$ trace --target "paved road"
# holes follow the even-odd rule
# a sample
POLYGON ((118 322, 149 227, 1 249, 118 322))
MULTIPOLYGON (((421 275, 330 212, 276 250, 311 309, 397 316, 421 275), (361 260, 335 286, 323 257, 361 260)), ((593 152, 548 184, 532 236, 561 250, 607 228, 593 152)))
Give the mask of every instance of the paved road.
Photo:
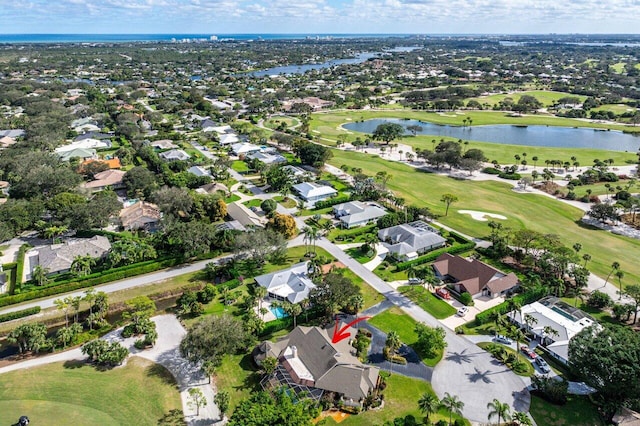
MULTIPOLYGON (((200 368, 184 359, 179 352, 179 345, 186 331, 174 315, 162 315, 151 318, 157 324, 158 338, 156 344, 153 348, 141 351, 135 348, 134 344, 137 337, 123 339, 120 335, 122 328, 112 331, 101 338, 111 342, 116 341, 127 347, 131 354, 159 363, 169 370, 176 379, 180 392, 185 418, 190 426, 210 425, 220 421, 220 414, 217 407, 213 402, 214 390, 200 368), (201 408, 198 417, 188 403, 188 390, 195 387, 202 391, 207 401, 207 406, 201 408)), ((31 368, 52 363, 86 359, 79 348, 40 357, 0 368, 0 374, 21 369, 31 368)))
MULTIPOLYGON (((494 399, 508 403, 515 411, 529 411, 530 397, 525 382, 506 367, 498 364, 490 355, 465 338, 457 335, 452 330, 446 329, 447 333, 446 340, 448 345, 443 360, 434 368, 431 383, 440 398, 447 392, 458 396, 465 403, 463 415, 470 420, 485 423, 487 414, 486 405, 494 399)), ((316 242, 318 246, 326 250, 395 305, 417 321, 425 323, 433 327, 441 326, 438 321, 410 300, 398 292, 362 265, 347 255, 334 244, 323 238, 316 242)))
MULTIPOLYGON (((179 276, 185 274, 195 272, 203 269, 206 264, 215 259, 199 261, 194 263, 180 265, 164 270, 113 282, 103 285, 92 287, 99 291, 103 291, 109 293, 141 286, 145 286, 179 276)), ((0 314, 21 310, 36 306, 40 306, 43 309, 54 307, 54 300, 67 296, 83 296, 87 289, 54 296, 18 305, 14 305, 0 309, 0 314)), ((230 256, 216 258, 215 260, 223 259, 230 256)))

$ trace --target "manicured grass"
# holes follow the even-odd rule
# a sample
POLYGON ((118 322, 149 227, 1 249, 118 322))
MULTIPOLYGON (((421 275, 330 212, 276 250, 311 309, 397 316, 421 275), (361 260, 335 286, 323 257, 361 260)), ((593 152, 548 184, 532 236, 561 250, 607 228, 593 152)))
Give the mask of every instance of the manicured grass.
MULTIPOLYGON (((419 424, 423 424, 422 422, 424 417, 420 412, 418 408, 418 401, 424 393, 434 394, 430 384, 422 380, 410 378, 397 374, 393 374, 386 378, 387 387, 384 391, 385 401, 384 409, 368 411, 357 415, 351 415, 341 422, 339 426, 362 426, 381 425, 387 422, 391 422, 398 417, 404 417, 410 415, 415 417, 419 424)), ((434 423, 442 419, 448 422, 449 418, 449 414, 445 409, 429 417, 434 423)), ((338 424, 331 418, 326 418, 326 425, 333 425, 338 424)), ((454 420, 461 417, 453 415, 454 420)), ((469 422, 465 420, 467 426, 469 422)))
POLYGON ((264 122, 265 127, 272 129, 276 129, 281 123, 285 123, 287 127, 293 126, 299 123, 299 121, 297 118, 285 116, 272 116, 270 119, 264 122))
POLYGON ((253 199, 242 203, 247 207, 260 207, 261 204, 263 200, 259 199, 253 199))
POLYGON ((411 286, 402 286, 398 288, 399 291, 416 303, 427 312, 438 319, 443 319, 455 314, 456 313, 456 309, 448 303, 437 297, 433 293, 422 286, 413 285, 411 286))
MULTIPOLYGON (((402 342, 412 347, 417 341, 417 335, 414 330, 417 321, 407 315, 398 308, 394 307, 383 312, 368 320, 372 325, 378 328, 383 332, 388 333, 393 330, 397 332, 402 342)), ((421 357, 423 362, 429 366, 435 366, 441 359, 443 355, 442 352, 432 358, 421 357)))
POLYGON ((276 202, 280 203, 283 207, 288 209, 296 207, 297 205, 296 201, 293 199, 288 197, 286 198, 282 196, 277 196, 273 198, 276 202))
POLYGON ((250 354, 244 355, 225 355, 220 366, 215 370, 215 383, 218 390, 226 391, 229 393, 230 401, 228 413, 230 415, 241 400, 249 397, 252 392, 260 390, 259 382, 261 377, 259 372, 252 359, 250 354))
POLYGON ((358 276, 349 269, 345 269, 342 273, 345 277, 349 278, 355 284, 360 288, 362 295, 364 299, 364 303, 363 310, 375 305, 385 300, 385 297, 373 288, 358 276))
POLYGON ((356 247, 345 250, 347 251, 344 252, 353 258, 360 263, 364 264, 370 261, 374 258, 376 254, 374 250, 368 252, 362 250, 362 247, 356 247))
POLYGON ((569 395, 568 402, 563 406, 554 405, 533 394, 531 400, 530 413, 538 426, 598 426, 604 424, 598 414, 596 407, 584 396, 569 395))
POLYGON ((530 91, 523 91, 514 93, 502 94, 497 94, 467 99, 469 100, 473 99, 477 101, 481 104, 487 104, 493 107, 501 101, 508 97, 513 99, 516 104, 520 98, 525 95, 533 96, 546 107, 553 105, 558 100, 564 97, 575 97, 580 99, 582 103, 586 98, 586 96, 580 95, 575 95, 570 93, 553 91, 537 90, 532 90, 530 91))
POLYGON ((374 224, 348 229, 337 227, 330 231, 327 237, 330 241, 340 243, 351 243, 364 242, 366 235, 373 232, 377 225, 374 224))
POLYGON ((237 194, 232 194, 231 196, 224 199, 225 203, 229 204, 234 202, 240 200, 240 196, 236 195, 237 194))
POLYGON ((591 110, 592 111, 611 111, 615 113, 616 114, 623 114, 630 111, 632 112, 636 110, 636 108, 633 108, 628 105, 624 104, 605 104, 591 110))
POLYGON ((232 162, 231 168, 235 171, 239 173, 248 173, 250 170, 247 164, 243 161, 239 160, 236 160, 232 162))
POLYGON ((140 425, 156 425, 161 418, 171 410, 182 408, 179 392, 174 378, 164 367, 138 357, 131 357, 124 367, 106 371, 98 371, 93 367, 82 362, 57 363, 3 374, 1 378, 3 384, 0 388, 0 411, 6 424, 16 422, 21 415, 28 415, 33 424, 78 424, 115 425, 133 424, 140 425))
POLYGON ((476 237, 486 237, 489 233, 488 223, 474 220, 467 215, 460 214, 457 210, 468 209, 500 214, 507 216, 507 220, 500 220, 501 225, 513 229, 530 229, 546 234, 557 234, 566 245, 571 246, 578 241, 583 247, 581 253, 587 253, 593 256, 587 267, 602 278, 610 272, 612 261, 619 261, 625 274, 624 282, 640 281, 640 263, 633 261, 640 252, 640 241, 584 226, 579 221, 583 214, 581 210, 551 198, 535 194, 523 194, 514 192, 510 184, 493 181, 484 181, 478 182, 462 180, 421 172, 401 163, 388 161, 366 154, 337 150, 333 150, 334 157, 330 160, 331 164, 338 166, 346 163, 354 167, 360 167, 370 175, 374 175, 380 171, 385 171, 393 176, 386 185, 406 200, 406 204, 430 208, 435 214, 444 215, 446 205, 439 201, 443 193, 451 193, 458 197, 459 201, 451 206, 448 216, 439 218, 440 221, 463 233, 476 237))

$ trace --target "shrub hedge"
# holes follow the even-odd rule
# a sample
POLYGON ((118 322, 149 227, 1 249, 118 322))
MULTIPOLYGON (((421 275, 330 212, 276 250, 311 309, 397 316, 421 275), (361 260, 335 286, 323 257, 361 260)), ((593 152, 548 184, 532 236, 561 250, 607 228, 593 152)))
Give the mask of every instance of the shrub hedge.
POLYGON ((444 253, 448 253, 453 255, 462 253, 471 250, 475 247, 475 243, 471 242, 467 242, 459 245, 435 250, 417 258, 413 260, 399 263, 396 266, 396 271, 402 271, 408 269, 413 266, 421 265, 433 261, 438 257, 444 253))
POLYGON ((313 210, 318 210, 334 206, 335 205, 351 201, 351 197, 347 195, 341 195, 343 196, 338 196, 330 199, 316 202, 314 206, 313 210))
MULTIPOLYGON (((491 322, 492 316, 495 312, 499 312, 505 315, 508 311, 508 301, 506 301, 478 314, 475 319, 475 326, 479 326, 491 322)), ((546 295, 546 289, 541 288, 539 289, 534 289, 527 292, 516 295, 512 299, 518 302, 522 306, 532 303, 538 300, 546 295)))
POLYGON ((24 243, 19 249, 17 255, 17 263, 16 272, 15 287, 19 289, 21 287, 24 268, 25 256, 26 251, 30 246, 24 243))
POLYGON ((5 322, 11 321, 17 319, 22 318, 33 315, 38 314, 41 310, 40 306, 36 306, 31 308, 21 310, 0 315, 0 323, 5 322))

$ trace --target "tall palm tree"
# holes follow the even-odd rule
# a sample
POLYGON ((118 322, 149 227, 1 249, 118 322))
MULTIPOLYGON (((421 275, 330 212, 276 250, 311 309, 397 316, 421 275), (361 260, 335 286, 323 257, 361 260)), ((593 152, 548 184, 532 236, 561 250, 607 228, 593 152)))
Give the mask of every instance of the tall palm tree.
POLYGON ((425 415, 425 424, 429 424, 429 416, 437 412, 440 406, 440 402, 438 398, 434 394, 430 393, 423 393, 418 402, 418 406, 421 413, 425 415))
POLYGON ((266 288, 259 285, 257 285, 254 290, 255 295, 258 300, 259 304, 259 309, 263 308, 262 307, 262 303, 265 296, 266 298, 267 293, 268 293, 266 288))
POLYGON ((298 304, 290 304, 289 308, 288 309, 288 313, 293 317, 294 321, 294 328, 297 327, 297 316, 299 316, 302 312, 302 307, 298 304))
POLYGON ((85 276, 91 274, 91 268, 95 263, 95 259, 90 256, 86 255, 87 256, 76 256, 73 261, 71 267, 71 271, 75 273, 79 276, 85 276))
POLYGON ((67 296, 67 298, 54 300, 54 305, 58 308, 56 309, 61 310, 64 312, 65 316, 65 327, 68 327, 68 314, 70 307, 70 300, 67 296))
POLYGON ((617 270, 615 273, 616 278, 618 279, 619 285, 619 299, 620 301, 623 293, 622 280, 624 277, 624 272, 620 270, 617 270))
POLYGON ((498 399, 494 399, 493 401, 488 403, 487 408, 491 410, 488 415, 488 420, 491 420, 494 416, 498 416, 498 426, 501 424, 501 420, 509 421, 511 420, 510 411, 510 406, 506 403, 501 403, 498 399))
POLYGON ((616 261, 613 261, 611 267, 612 268, 611 270, 607 276, 604 286, 607 284, 610 277, 614 272, 619 270, 620 266, 620 263, 616 261))
POLYGON ((462 410, 465 404, 455 395, 451 395, 447 392, 445 392, 445 395, 440 402, 441 406, 448 410, 450 414, 449 421, 449 426, 453 425, 452 424, 452 417, 454 413, 460 415, 462 414, 462 410))

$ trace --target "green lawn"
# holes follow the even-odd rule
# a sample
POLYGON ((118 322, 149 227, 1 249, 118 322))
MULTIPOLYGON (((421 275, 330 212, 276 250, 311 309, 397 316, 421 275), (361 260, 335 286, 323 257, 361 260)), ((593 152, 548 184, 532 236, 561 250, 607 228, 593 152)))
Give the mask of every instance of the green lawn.
POLYGON ((242 203, 247 207, 260 207, 261 204, 263 200, 259 199, 253 199, 242 203))
POLYGON ((598 426, 604 424, 598 414, 597 409, 586 397, 582 396, 569 395, 569 401, 563 406, 554 405, 546 401, 539 397, 532 395, 530 409, 530 413, 538 426, 598 426))
POLYGON ((239 160, 236 160, 232 162, 231 168, 235 171, 239 173, 248 173, 250 170, 247 164, 243 161, 239 160))
POLYGON ((215 382, 217 389, 227 391, 230 397, 229 411, 228 414, 232 414, 233 410, 241 400, 249 397, 251 393, 260 389, 259 383, 260 375, 249 353, 245 355, 224 355, 221 366, 216 369, 215 376, 215 382))
POLYGON ((344 252, 353 258, 360 263, 364 264, 372 260, 376 256, 376 252, 372 250, 368 252, 362 250, 362 247, 355 247, 348 249, 344 252))
POLYGON ((534 96, 539 101, 546 107, 553 105, 558 99, 565 97, 574 97, 579 98, 581 102, 585 100, 587 96, 579 95, 575 95, 570 93, 553 91, 537 90, 533 90, 529 91, 524 91, 506 94, 497 94, 467 99, 469 100, 473 99, 478 101, 481 104, 487 104, 493 107, 505 98, 509 97, 513 99, 513 101, 517 103, 520 98, 524 95, 534 96))
MULTIPOLYGON (((417 335, 414 330, 416 324, 415 320, 407 315, 395 306, 368 320, 371 324, 387 334, 392 330, 397 332, 402 342, 410 346, 414 345, 417 340, 417 335)), ((435 366, 441 359, 443 354, 442 352, 432 358, 428 358, 422 357, 422 361, 429 366, 435 366)))
MULTIPOLYGON (((502 124, 544 125, 572 127, 608 128, 620 130, 626 129, 630 126, 595 123, 546 115, 530 115, 522 117, 511 117, 504 112, 486 111, 465 111, 464 115, 447 114, 445 115, 429 112, 402 110, 395 111, 375 111, 335 112, 314 114, 311 127, 322 134, 321 142, 333 146, 338 135, 347 133, 349 142, 353 140, 358 136, 362 138, 363 134, 346 131, 338 126, 353 121, 375 118, 404 118, 415 119, 440 124, 463 125, 462 120, 471 116, 473 125, 502 124), (451 118, 447 115, 456 115, 451 118)), ((624 164, 629 161, 636 161, 635 155, 631 153, 592 149, 555 148, 490 143, 477 141, 469 141, 467 148, 478 148, 483 150, 487 158, 497 161, 502 164, 513 164, 515 155, 521 155, 527 153, 526 159, 530 165, 534 165, 531 158, 536 155, 539 159, 538 166, 544 166, 544 159, 557 159, 568 162, 572 156, 577 157, 579 162, 584 165, 591 164, 594 159, 613 158, 616 164, 624 164)), ((438 141, 442 138, 438 136, 421 135, 416 137, 403 137, 402 143, 421 148, 433 149, 432 139, 438 141)), ((339 167, 343 164, 353 165, 345 162, 333 164, 339 167)), ((443 138, 447 140, 458 140, 450 138, 443 138)))
POLYGON ((21 415, 28 415, 33 424, 69 424, 122 425, 126 424, 147 425, 157 425, 159 420, 171 410, 182 408, 179 392, 173 376, 163 367, 138 357, 129 358, 126 366, 106 371, 98 371, 93 367, 82 362, 56 363, 43 366, 6 373, 1 376, 3 385, 0 389, 0 412, 6 425, 16 422, 21 415))
POLYGON ((566 245, 571 246, 578 241, 583 246, 582 253, 588 253, 593 257, 587 267, 593 272, 604 278, 610 271, 610 266, 613 261, 619 261, 625 274, 624 282, 640 281, 640 263, 633 261, 640 253, 640 241, 616 235, 582 225, 579 221, 583 214, 581 210, 551 198, 534 194, 522 194, 514 192, 509 184, 493 181, 475 182, 455 179, 422 172, 400 163, 387 161, 380 158, 365 154, 338 150, 333 150, 333 157, 329 162, 334 165, 349 164, 354 167, 360 167, 370 175, 374 175, 380 171, 385 171, 393 176, 386 185, 398 195, 406 199, 406 204, 430 208, 435 214, 445 215, 445 204, 439 201, 443 193, 451 193, 458 197, 459 201, 451 206, 447 217, 439 217, 440 221, 463 233, 477 237, 486 237, 490 232, 486 222, 477 221, 457 212, 462 209, 475 210, 505 215, 508 219, 499 221, 503 226, 515 229, 527 228, 543 233, 557 234, 566 245))
POLYGON ((297 206, 297 204, 295 200, 291 198, 287 197, 286 198, 282 196, 277 196, 273 198, 275 199, 274 200, 279 203, 285 208, 293 208, 297 206))
MULTIPOLYGON (((418 379, 409 378, 398 374, 393 374, 386 378, 387 387, 384 392, 385 398, 385 404, 382 410, 369 411, 356 415, 351 415, 341 422, 339 426, 370 426, 381 425, 387 422, 392 422, 394 418, 410 415, 415 417, 419 424, 423 424, 422 422, 424 417, 420 412, 418 408, 418 401, 424 393, 435 394, 429 383, 418 379)), ((446 410, 441 410, 430 418, 431 422, 436 422, 441 419, 448 421, 450 416, 446 410)), ((326 418, 326 425, 333 425, 338 424, 331 418, 326 418)), ((453 419, 461 418, 459 416, 454 416, 453 419)), ((470 424, 465 420, 465 424, 470 424)))
POLYGON ((299 121, 297 118, 286 116, 272 116, 270 119, 264 122, 265 127, 272 129, 276 129, 281 123, 285 123, 287 127, 293 126, 299 123, 299 121))
POLYGON ((411 285, 413 286, 402 286, 397 289, 402 293, 413 301, 417 303, 420 307, 433 316, 438 319, 443 319, 455 314, 456 313, 456 309, 448 303, 437 297, 430 291, 421 286, 411 285))

